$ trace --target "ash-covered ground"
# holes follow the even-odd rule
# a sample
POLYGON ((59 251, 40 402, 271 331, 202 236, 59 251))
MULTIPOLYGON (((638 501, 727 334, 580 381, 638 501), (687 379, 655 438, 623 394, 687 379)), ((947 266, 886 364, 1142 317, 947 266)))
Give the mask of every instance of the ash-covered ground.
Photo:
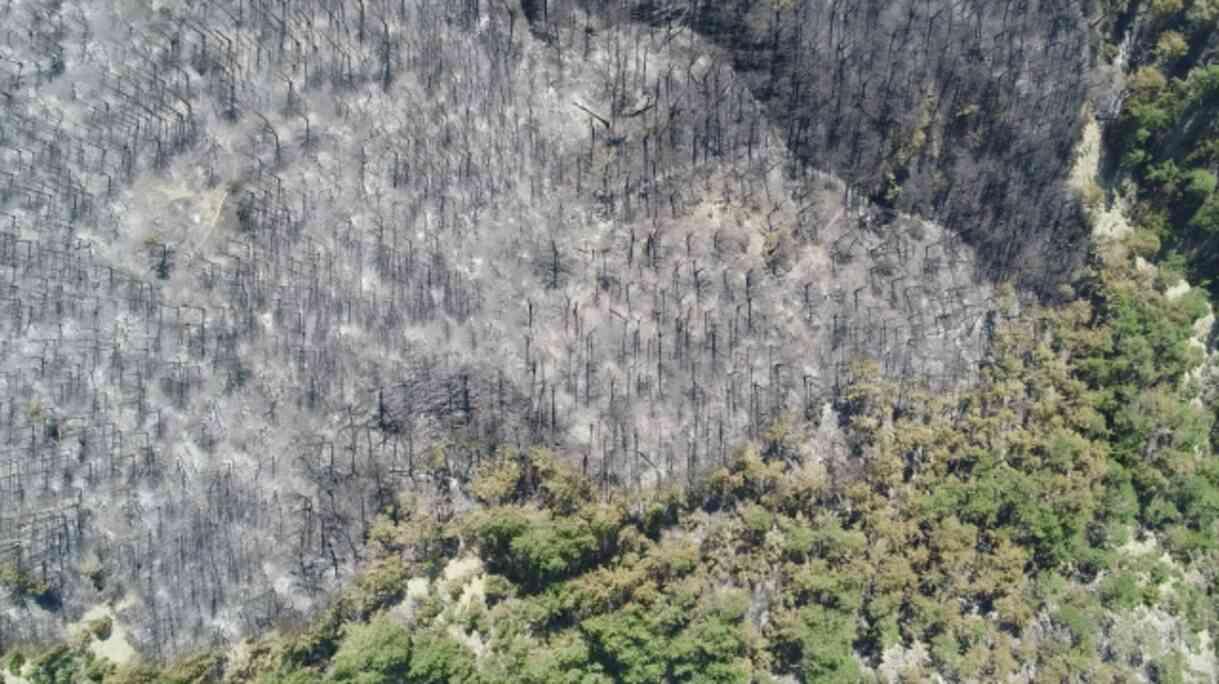
POLYGON ((8 598, 0 615, 0 643, 51 636, 91 606, 111 601, 144 654, 159 658, 295 618, 317 605, 359 563, 364 535, 377 513, 406 490, 455 510, 468 506, 461 485, 480 461, 510 449, 546 444, 612 488, 687 482, 781 420, 807 436, 804 457, 850 468, 848 451, 836 435, 836 389, 859 359, 871 359, 888 375, 945 388, 969 381, 1007 297, 988 281, 958 231, 877 206, 787 147, 786 137, 724 49, 680 21, 632 20, 570 4, 466 2, 37 2, 0 6, 0 219, 0 436, 0 559, 53 587, 42 603, 8 598))

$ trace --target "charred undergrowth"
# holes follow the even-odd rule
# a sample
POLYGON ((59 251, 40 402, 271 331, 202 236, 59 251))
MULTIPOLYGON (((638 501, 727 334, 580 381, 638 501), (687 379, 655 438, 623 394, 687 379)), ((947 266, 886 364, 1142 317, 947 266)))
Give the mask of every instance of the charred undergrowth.
POLYGON ((1047 296, 1082 263, 1088 227, 1078 200, 1064 186, 1080 131, 1079 114, 1087 93, 1088 27, 1079 3, 1059 0, 1014 3, 853 0, 832 3, 813 0, 789 2, 639 1, 623 5, 592 0, 589 4, 608 16, 646 22, 666 32, 688 27, 723 48, 795 155, 810 166, 843 177, 880 206, 940 222, 960 233, 978 251, 979 265, 990 278, 1008 280, 1047 296))

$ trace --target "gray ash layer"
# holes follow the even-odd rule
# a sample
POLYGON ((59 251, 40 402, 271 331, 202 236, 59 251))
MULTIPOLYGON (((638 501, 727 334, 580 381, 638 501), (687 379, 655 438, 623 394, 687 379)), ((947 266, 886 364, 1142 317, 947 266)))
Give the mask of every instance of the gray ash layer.
POLYGON ((787 146, 792 139, 731 54, 683 22, 627 19, 572 3, 536 5, 425 2, 178 3, 11 2, 0 9, 0 174, 0 435, 0 563, 14 563, 49 581, 61 606, 7 600, 0 612, 0 643, 54 635, 64 619, 104 600, 122 601, 122 617, 146 655, 164 657, 306 614, 353 570, 372 519, 403 490, 462 507, 461 481, 499 449, 548 444, 611 487, 688 481, 783 419, 810 436, 807 457, 848 465, 833 417, 837 388, 857 359, 873 359, 886 374, 942 388, 970 381, 1001 305, 962 231, 985 230, 984 224, 944 227, 876 205, 787 146))

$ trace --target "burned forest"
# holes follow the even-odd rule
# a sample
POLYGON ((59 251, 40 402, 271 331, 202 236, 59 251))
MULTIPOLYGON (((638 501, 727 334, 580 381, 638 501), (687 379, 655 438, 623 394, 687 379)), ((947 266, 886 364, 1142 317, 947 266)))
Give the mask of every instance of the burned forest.
MULTIPOLYGON (((10 579, 0 594, 0 649, 56 640, 91 607, 108 604, 142 658, 159 663, 312 619, 378 555, 369 544, 387 515, 397 521, 408 498, 444 521, 478 513, 486 503, 471 488, 482 473, 539 448, 588 483, 587 497, 608 501, 699 488, 756 443, 767 461, 798 469, 815 463, 842 492, 872 468, 856 421, 873 410, 858 388, 884 381, 890 421, 921 412, 929 396, 957 396, 993 376, 1000 330, 1050 334, 1040 309, 1071 299, 1090 257, 1086 203, 1069 185, 1093 79, 1089 3, 1048 0, 994 2, 931 0, 657 0, 204 0, 200 2, 2 0, 0 10, 0 564, 10 579)), ((454 554, 467 543, 446 537, 432 546, 454 554)))

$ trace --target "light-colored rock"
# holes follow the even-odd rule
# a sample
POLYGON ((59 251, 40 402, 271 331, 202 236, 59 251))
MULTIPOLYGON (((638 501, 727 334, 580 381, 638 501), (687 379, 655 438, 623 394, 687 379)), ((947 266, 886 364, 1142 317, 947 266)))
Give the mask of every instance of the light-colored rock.
POLYGON ((1191 288, 1190 284, 1183 279, 1167 289, 1165 293, 1166 298, 1171 301, 1179 299, 1189 292, 1191 288))
MULTIPOLYGON (((1078 192, 1083 194, 1093 187, 1105 188, 1099 174, 1102 146, 1102 132, 1100 126, 1091 113, 1088 113, 1081 140, 1076 151, 1076 160, 1069 177, 1069 185, 1078 192)), ((1093 223, 1093 238, 1099 241, 1110 241, 1119 240, 1131 233, 1133 229, 1127 217, 1128 200, 1124 192, 1119 192, 1112 200, 1104 199, 1099 206, 1088 207, 1087 211, 1093 223)))
POLYGON ((483 568, 481 560, 475 556, 454 559, 447 564, 443 572, 446 581, 450 583, 464 581, 474 575, 481 573, 483 568))
POLYGON ((121 622, 115 610, 106 605, 102 604, 93 607, 83 615, 80 621, 69 629, 77 633, 87 628, 90 622, 108 617, 113 621, 110 636, 104 640, 95 638, 90 640, 88 648, 95 656, 102 657, 116 664, 120 665, 135 661, 138 657, 138 653, 131 644, 128 630, 121 622))

